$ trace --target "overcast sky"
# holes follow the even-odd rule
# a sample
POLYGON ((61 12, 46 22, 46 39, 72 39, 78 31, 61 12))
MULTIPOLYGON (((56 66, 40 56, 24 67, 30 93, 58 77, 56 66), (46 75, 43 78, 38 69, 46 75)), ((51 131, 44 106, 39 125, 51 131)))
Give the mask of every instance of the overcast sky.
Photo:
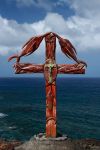
MULTIPOLYGON (((62 36, 70 40, 76 48, 78 53, 78 58, 79 58, 87 62, 88 66, 85 77, 100 77, 100 0, 1 0, 0 3, 0 77, 4 77, 19 76, 19 75, 14 75, 14 72, 12 68, 12 64, 14 64, 14 60, 10 63, 7 62, 7 58, 13 54, 19 53, 23 44, 31 37, 39 34, 43 34, 49 31, 55 32, 62 36)), ((44 42, 37 51, 30 56, 22 58, 22 62, 42 63, 45 57, 44 42)), ((56 49, 57 57, 57 63, 73 63, 73 61, 69 61, 61 52, 59 45, 57 43, 57 51, 56 49)), ((22 76, 31 76, 29 75, 20 75, 22 76)), ((74 77, 79 76, 78 74, 74 77)))

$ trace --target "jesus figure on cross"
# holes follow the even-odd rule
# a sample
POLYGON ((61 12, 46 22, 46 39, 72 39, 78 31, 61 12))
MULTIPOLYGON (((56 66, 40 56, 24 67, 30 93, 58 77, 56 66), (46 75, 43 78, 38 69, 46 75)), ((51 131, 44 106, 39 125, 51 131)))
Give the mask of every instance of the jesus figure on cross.
POLYGON ((33 37, 22 47, 22 52, 18 55, 14 55, 9 58, 9 61, 13 59, 14 58, 16 58, 16 62, 14 66, 16 75, 17 74, 28 73, 44 73, 46 88, 46 137, 52 137, 52 138, 57 136, 56 125, 57 125, 56 110, 56 80, 57 74, 84 74, 85 72, 86 63, 77 59, 76 54, 76 50, 69 40, 65 39, 64 39, 55 33, 51 32, 48 33, 44 34, 44 35, 33 37), (27 56, 31 54, 37 49, 44 38, 45 38, 46 51, 45 56, 46 54, 45 63, 43 64, 36 64, 24 63, 20 63, 20 58, 23 56, 27 56), (73 59, 76 63, 74 64, 56 64, 55 52, 56 48, 56 38, 58 39, 62 52, 69 58, 73 59))

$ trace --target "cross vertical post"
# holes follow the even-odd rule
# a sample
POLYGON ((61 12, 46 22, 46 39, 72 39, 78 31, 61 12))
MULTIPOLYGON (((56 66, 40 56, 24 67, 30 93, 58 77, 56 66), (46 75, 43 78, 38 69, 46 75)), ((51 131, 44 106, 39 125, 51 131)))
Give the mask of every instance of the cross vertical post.
POLYGON ((56 137, 56 83, 57 67, 55 58, 56 42, 56 38, 53 34, 52 32, 51 34, 50 34, 45 37, 46 47, 46 61, 44 67, 44 73, 46 81, 46 137, 56 137))

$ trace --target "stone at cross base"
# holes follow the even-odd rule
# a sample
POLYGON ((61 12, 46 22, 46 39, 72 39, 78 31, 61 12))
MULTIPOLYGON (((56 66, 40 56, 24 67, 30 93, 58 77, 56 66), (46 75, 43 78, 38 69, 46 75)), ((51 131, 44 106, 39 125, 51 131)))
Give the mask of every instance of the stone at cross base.
MULTIPOLYGON (((50 138, 54 139, 57 138, 57 133, 56 129, 57 125, 56 110, 56 80, 57 74, 84 74, 85 72, 85 66, 87 66, 86 63, 78 59, 77 58, 76 53, 77 55, 76 50, 69 40, 65 39, 64 39, 55 33, 51 32, 45 34, 44 35, 33 37, 22 47, 22 52, 18 55, 14 55, 9 58, 9 61, 13 59, 14 57, 17 60, 14 66, 16 75, 17 74, 28 73, 44 73, 46 88, 46 136, 45 134, 46 139, 50 138), (45 39, 45 45, 46 49, 45 56, 45 63, 43 64, 38 64, 24 63, 20 63, 20 59, 22 56, 26 56, 32 54, 39 46, 43 39, 45 39), (62 52, 69 58, 73 59, 76 63, 74 64, 56 64, 56 59, 55 55, 56 49, 56 39, 58 39, 62 52)), ((59 139, 58 140, 59 142, 59 139)))

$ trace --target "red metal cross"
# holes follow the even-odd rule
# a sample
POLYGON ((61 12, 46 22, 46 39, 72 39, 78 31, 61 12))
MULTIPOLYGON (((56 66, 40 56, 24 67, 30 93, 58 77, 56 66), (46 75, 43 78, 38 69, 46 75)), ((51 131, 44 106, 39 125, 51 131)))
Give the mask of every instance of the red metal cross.
POLYGON ((14 65, 15 71, 16 74, 27 73, 44 73, 44 75, 46 83, 46 137, 56 137, 57 133, 56 128, 56 120, 57 122, 56 113, 56 80, 57 74, 83 74, 85 73, 85 69, 86 63, 77 59, 76 55, 76 51, 72 44, 71 44, 69 40, 61 38, 60 36, 54 33, 50 32, 40 36, 33 37, 22 47, 22 51, 20 55, 13 55, 13 56, 9 58, 9 61, 13 59, 14 58, 18 59, 17 60, 16 64, 14 65), (44 38, 45 38, 46 52, 46 59, 44 64, 35 64, 23 63, 19 63, 20 59, 22 56, 26 56, 32 54, 39 46, 43 39, 44 38), (56 50, 56 38, 58 39, 62 52, 68 57, 73 59, 77 62, 74 64, 56 64, 55 52, 56 50))

